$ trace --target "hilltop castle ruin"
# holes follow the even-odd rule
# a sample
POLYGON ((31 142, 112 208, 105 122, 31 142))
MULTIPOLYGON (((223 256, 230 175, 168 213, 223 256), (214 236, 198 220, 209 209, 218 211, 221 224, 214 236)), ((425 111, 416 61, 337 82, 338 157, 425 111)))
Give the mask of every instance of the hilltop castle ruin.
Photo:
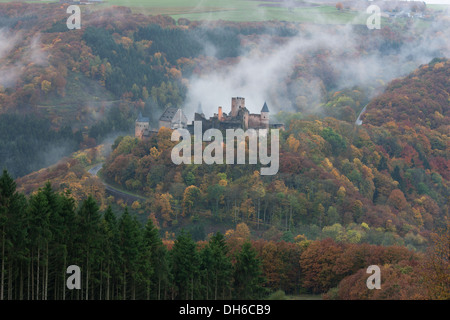
MULTIPOLYGON (((200 104, 198 109, 194 116, 194 121, 202 121, 202 132, 213 128, 221 130, 230 129, 253 129, 257 130, 262 129, 279 128, 284 129, 284 124, 270 122, 269 115, 269 108, 265 102, 259 114, 250 113, 245 104, 245 98, 241 97, 233 97, 231 103, 231 109, 230 113, 224 113, 221 106, 218 107, 218 112, 208 119, 205 117, 200 104)), ((188 124, 188 121, 182 110, 171 107, 168 107, 159 120, 159 128, 164 127, 172 129, 176 129, 181 128, 188 129, 191 134, 193 134, 194 123, 188 124)), ((140 113, 135 123, 135 137, 142 139, 150 136, 154 131, 150 130, 149 120, 140 113)))

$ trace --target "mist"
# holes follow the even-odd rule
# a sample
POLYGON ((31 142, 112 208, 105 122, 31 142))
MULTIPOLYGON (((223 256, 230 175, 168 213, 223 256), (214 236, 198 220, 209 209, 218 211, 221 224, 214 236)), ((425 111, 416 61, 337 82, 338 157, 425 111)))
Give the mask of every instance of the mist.
MULTIPOLYGON (((320 112, 320 106, 324 101, 325 90, 324 75, 312 75, 308 72, 300 73, 300 80, 292 81, 296 66, 307 66, 303 69, 308 70, 308 65, 313 64, 330 71, 327 75, 334 77, 333 84, 329 90, 339 90, 356 86, 368 88, 372 95, 382 90, 384 85, 396 78, 405 76, 415 69, 437 57, 450 57, 450 48, 449 19, 442 17, 432 23, 422 34, 412 31, 417 20, 401 35, 400 46, 394 50, 386 50, 380 40, 380 34, 384 30, 361 30, 366 26, 355 26, 351 24, 330 27, 325 25, 299 25, 297 36, 285 38, 284 43, 280 44, 280 39, 269 35, 259 37, 258 41, 253 42, 250 50, 242 47, 242 54, 236 62, 225 64, 217 60, 215 67, 207 68, 214 71, 202 71, 190 77, 186 102, 184 108, 186 114, 191 121, 198 104, 202 104, 203 111, 207 117, 217 112, 217 106, 222 106, 225 113, 230 111, 231 97, 240 96, 246 98, 246 107, 253 113, 259 113, 266 100, 272 114, 282 111, 320 112), (321 60, 315 59, 318 52, 321 56, 321 60)), ((211 44, 205 43, 205 51, 211 52, 211 44)), ((309 70, 315 70, 313 65, 309 70)))
POLYGON ((7 66, 4 66, 4 60, 12 50, 18 42, 19 36, 18 34, 14 34, 10 32, 7 29, 3 28, 0 31, 0 75, 1 73, 0 82, 0 86, 8 87, 15 83, 20 73, 21 67, 19 64, 15 64, 7 66))
POLYGON ((17 81, 28 65, 33 64, 39 66, 44 66, 48 65, 48 54, 41 48, 40 34, 38 33, 29 39, 21 39, 23 33, 19 32, 13 33, 4 28, 0 30, 0 85, 7 88, 15 85, 17 81), (22 52, 18 53, 12 51, 18 47, 22 47, 26 48, 22 52), (7 56, 11 54, 17 55, 10 59, 7 56))
POLYGON ((0 31, 0 59, 3 59, 12 49, 17 42, 18 38, 18 35, 11 34, 7 29, 1 28, 0 31))

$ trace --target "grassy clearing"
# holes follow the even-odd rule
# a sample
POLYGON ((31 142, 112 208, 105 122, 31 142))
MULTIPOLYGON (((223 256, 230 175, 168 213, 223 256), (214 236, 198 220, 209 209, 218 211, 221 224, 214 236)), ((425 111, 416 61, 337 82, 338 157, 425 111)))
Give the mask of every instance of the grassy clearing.
POLYGON ((431 9, 435 11, 438 11, 450 9, 450 5, 442 4, 429 4, 428 3, 427 8, 431 9))
MULTIPOLYGON (((365 13, 360 13, 353 11, 338 11, 333 5, 320 5, 311 7, 310 3, 304 6, 288 8, 284 7, 270 7, 270 5, 279 5, 279 2, 273 1, 231 0, 104 0, 103 4, 99 4, 88 6, 92 9, 98 9, 115 5, 130 7, 134 13, 141 13, 149 15, 168 15, 172 17, 176 20, 180 18, 186 18, 194 21, 198 20, 209 21, 223 20, 239 22, 252 21, 282 21, 323 24, 365 24, 368 15, 365 13)), ((10 2, 10 0, 0 0, 0 2, 10 2)), ((40 2, 58 2, 56 1, 39 1, 40 2)), ((38 1, 27 1, 31 3, 38 1)))
POLYGON ((286 295, 283 290, 279 290, 275 292, 273 292, 268 298, 267 296, 267 300, 288 300, 292 301, 297 300, 322 300, 322 295, 318 294, 319 295, 309 294, 288 295, 286 295))
POLYGON ((324 5, 313 7, 308 6, 292 8, 278 7, 267 7, 259 5, 278 4, 277 2, 236 0, 200 0, 196 1, 188 0, 154 0, 150 1, 140 0, 110 0, 99 6, 123 5, 131 8, 135 12, 156 15, 160 14, 165 15, 169 15, 175 19, 184 18, 192 20, 204 20, 208 21, 219 20, 236 21, 240 22, 247 21, 267 21, 271 20, 314 23, 329 24, 339 24, 348 23, 359 24, 364 23, 368 15, 364 14, 360 16, 357 12, 347 11, 339 11, 333 6, 328 6, 324 5))
POLYGON ((247 11, 238 10, 218 11, 205 13, 171 14, 174 19, 185 18, 192 20, 224 20, 241 22, 246 21, 264 21, 275 20, 280 21, 303 22, 326 24, 361 23, 366 20, 358 19, 358 15, 354 12, 339 12, 334 7, 328 6, 319 6, 321 7, 307 8, 296 8, 288 11, 286 8, 256 8, 255 10, 247 11))
POLYGON ((287 300, 322 300, 322 296, 320 295, 306 294, 303 294, 299 295, 288 295, 286 296, 287 300))
POLYGON ((160 14, 169 15, 175 19, 182 18, 186 18, 192 20, 204 20, 211 21, 216 20, 239 21, 264 21, 273 20, 284 21, 309 22, 331 24, 354 23, 363 23, 364 19, 357 19, 357 12, 339 11, 333 6, 301 7, 294 8, 274 7, 264 7, 259 5, 264 4, 278 4, 275 2, 232 0, 227 1, 215 0, 192 1, 186 0, 180 0, 162 1, 158 0, 147 2, 140 0, 111 0, 103 5, 125 5, 131 7, 134 11, 149 14, 160 14))

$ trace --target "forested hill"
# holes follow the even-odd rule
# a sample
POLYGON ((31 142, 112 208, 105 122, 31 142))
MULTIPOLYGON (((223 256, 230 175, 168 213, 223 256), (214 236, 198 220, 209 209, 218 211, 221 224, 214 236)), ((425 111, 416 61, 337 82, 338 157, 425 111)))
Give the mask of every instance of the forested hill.
MULTIPOLYGON (((398 74, 387 69, 411 70, 423 61, 402 56, 407 50, 424 44, 447 43, 441 36, 449 21, 439 21, 441 28, 414 27, 407 23, 383 24, 382 30, 343 26, 316 26, 278 21, 202 23, 162 16, 148 16, 124 7, 99 8, 83 5, 82 30, 67 30, 67 6, 57 3, 0 3, 0 168, 7 166, 0 177, 0 299, 162 299, 261 298, 279 289, 289 294, 326 292, 329 298, 449 299, 448 276, 450 173, 449 101, 450 61, 437 58, 406 77, 391 82, 380 96, 368 100, 398 74), (251 87, 242 95, 274 100, 269 103, 270 117, 286 124, 280 135, 280 166, 277 175, 261 176, 259 165, 175 165, 171 159, 171 130, 163 128, 148 140, 140 141, 132 135, 137 114, 141 111, 156 127, 159 116, 169 106, 189 108, 189 96, 195 84, 224 69, 243 73, 246 61, 264 62, 248 69, 257 75, 258 87, 271 72, 276 78, 256 94, 251 87), (68 263, 80 266, 83 275, 81 291, 64 290, 68 263), (367 265, 381 266, 383 288, 366 293, 367 265), (376 56, 383 66, 365 82, 347 71, 358 71, 376 56), (145 200, 125 202, 116 195, 106 194, 104 183, 145 200), (97 178, 87 170, 100 163, 105 163, 97 178), (355 125, 356 115, 366 106, 361 125, 355 125), (27 174, 66 155, 58 164, 27 174), (113 135, 112 149, 104 141, 113 135), (296 57, 288 64, 288 55, 296 57)), ((239 83, 231 71, 228 76, 210 82, 225 92, 226 81, 239 83)), ((431 46, 429 60, 448 49, 431 46)), ((215 91, 204 89, 213 99, 208 105, 217 108, 215 91)))
MULTIPOLYGON (((434 170, 447 180, 450 179, 449 145, 450 119, 450 60, 437 58, 432 60, 429 64, 423 65, 406 77, 392 81, 387 87, 384 93, 374 99, 368 104, 366 112, 362 116, 363 124, 377 141, 392 158, 407 159, 408 164, 428 170, 434 170)), ((422 178, 416 177, 416 184, 422 184, 422 178)))
MULTIPOLYGON (((281 137, 279 173, 273 176, 260 176, 258 165, 184 165, 176 166, 171 162, 170 151, 173 144, 170 140, 170 130, 162 128, 152 140, 141 141, 129 136, 118 139, 103 171, 106 179, 131 191, 147 196, 150 200, 142 205, 143 211, 150 213, 167 229, 191 226, 193 221, 207 231, 223 229, 227 222, 245 222, 260 236, 269 239, 288 239, 300 234, 312 239, 329 237, 341 242, 406 245, 418 249, 426 247, 429 232, 442 225, 448 213, 449 179, 449 137, 444 124, 437 128, 432 125, 414 126, 410 122, 391 120, 385 123, 377 119, 384 116, 376 111, 376 102, 384 100, 382 95, 369 104, 368 113, 362 126, 332 118, 305 117, 298 114, 281 114, 287 126, 281 137)), ((433 63, 416 71, 416 82, 432 83, 432 75, 441 76, 441 69, 447 68, 447 62, 439 62, 442 68, 433 63), (423 72, 428 68, 436 71, 423 72)), ((434 117, 448 116, 448 107, 443 104, 423 109, 419 121, 434 117)), ((408 91, 408 80, 391 82, 386 93, 408 91)), ((413 117, 406 104, 399 105, 399 113, 406 113, 413 117)), ((434 96, 431 89, 424 91, 423 96, 434 96)), ((395 115, 396 103, 390 110, 395 115)))
POLYGON ((376 125, 381 125, 393 121, 402 123, 411 127, 420 126, 444 132, 449 130, 450 118, 450 61, 446 59, 439 59, 437 58, 428 64, 422 66, 405 78, 395 80, 390 83, 382 95, 372 100, 368 106, 366 112, 363 116, 364 122, 376 125))

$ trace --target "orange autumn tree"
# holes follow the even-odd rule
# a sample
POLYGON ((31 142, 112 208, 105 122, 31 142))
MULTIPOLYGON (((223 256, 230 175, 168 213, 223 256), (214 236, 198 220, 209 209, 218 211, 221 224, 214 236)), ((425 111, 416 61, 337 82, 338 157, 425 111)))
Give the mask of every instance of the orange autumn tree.
POLYGON ((392 191, 388 199, 388 203, 395 207, 395 208, 399 210, 403 210, 408 204, 408 203, 402 191, 398 189, 396 189, 392 191))
POLYGON ((230 248, 230 252, 233 254, 239 250, 243 243, 249 240, 251 235, 250 230, 246 223, 242 222, 242 223, 237 224, 235 229, 230 229, 226 231, 225 236, 227 240, 227 242, 230 248))
POLYGON ((325 298, 333 299, 354 300, 401 300, 422 299, 422 294, 419 282, 419 278, 411 266, 407 265, 403 262, 398 265, 386 265, 380 266, 381 278, 381 289, 377 290, 369 290, 366 284, 367 278, 371 275, 367 274, 365 267, 355 273, 343 279, 339 284, 337 292, 333 297, 333 290, 326 294, 325 298))
POLYGON ((421 271, 423 279, 423 282, 427 292, 427 298, 432 299, 446 300, 450 299, 450 228, 450 220, 446 219, 446 227, 438 233, 432 234, 432 246, 428 249, 421 271))
POLYGON ((325 239, 326 240, 312 242, 302 254, 300 258, 300 264, 302 268, 304 277, 303 282, 303 286, 315 293, 325 292, 338 284, 342 277, 342 276, 336 274, 333 269, 336 262, 341 255, 343 251, 342 247, 334 242, 331 238, 325 239))

